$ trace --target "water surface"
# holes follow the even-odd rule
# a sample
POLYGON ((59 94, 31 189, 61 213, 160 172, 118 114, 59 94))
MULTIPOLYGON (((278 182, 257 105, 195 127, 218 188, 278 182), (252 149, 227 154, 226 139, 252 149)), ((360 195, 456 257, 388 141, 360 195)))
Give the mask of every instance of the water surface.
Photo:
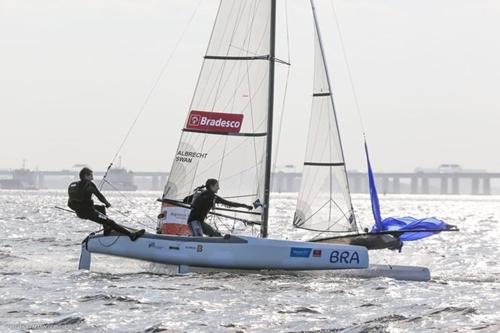
MULTIPOLYGON (((460 227, 460 233, 444 233, 425 240, 406 244, 402 253, 384 251, 371 253, 370 262, 427 266, 432 270, 431 282, 406 282, 382 278, 366 280, 339 278, 327 272, 308 274, 251 274, 247 275, 223 273, 176 275, 168 267, 131 260, 94 255, 91 272, 77 270, 81 239, 98 228, 91 222, 79 220, 70 214, 53 208, 56 204, 64 207, 66 198, 63 191, 0 191, 0 332, 66 332, 70 330, 85 332, 399 332, 500 332, 500 268, 498 262, 500 255, 500 197, 390 195, 381 197, 383 215, 437 216, 460 227)), ((132 217, 127 219, 116 210, 109 213, 117 220, 136 227, 143 223, 154 228, 154 224, 145 215, 155 216, 159 209, 155 200, 160 193, 139 192, 129 194, 129 200, 117 193, 108 194, 109 199, 119 211, 132 217)), ((290 226, 296 195, 275 195, 272 213, 271 237, 296 239, 306 236, 290 226)), ((358 219, 367 227, 371 224, 369 201, 365 195, 354 196, 358 219)))

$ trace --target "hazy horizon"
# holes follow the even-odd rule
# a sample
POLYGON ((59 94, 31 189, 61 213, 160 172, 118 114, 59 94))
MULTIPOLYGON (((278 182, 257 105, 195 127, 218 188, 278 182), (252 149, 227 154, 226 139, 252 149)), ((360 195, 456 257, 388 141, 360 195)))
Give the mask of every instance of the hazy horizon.
MULTIPOLYGON (((0 4, 0 113, 3 125, 0 133, 0 168, 19 168, 25 158, 27 167, 46 170, 70 169, 75 164, 87 164, 98 170, 104 170, 111 160, 167 58, 196 8, 195 16, 122 152, 123 166, 132 170, 169 171, 188 109, 218 5, 216 0, 157 1, 79 0, 67 1, 3 0, 0 4)), ((390 1, 338 0, 335 4, 371 153, 372 162, 376 171, 411 171, 417 167, 432 168, 444 163, 456 163, 467 169, 483 169, 500 172, 500 154, 496 153, 497 127, 500 123, 500 102, 495 94, 500 82, 500 43, 496 35, 500 28, 500 2, 491 0, 390 1)), ((277 165, 301 165, 310 110, 312 86, 313 32, 309 1, 288 1, 289 28, 292 66, 277 165)), ((332 11, 330 0, 316 0, 326 49, 348 169, 365 170, 362 133, 332 11)), ((278 11, 278 57, 287 60, 284 2, 280 0, 278 11)), ((280 115, 285 66, 277 65, 276 121, 280 115)))

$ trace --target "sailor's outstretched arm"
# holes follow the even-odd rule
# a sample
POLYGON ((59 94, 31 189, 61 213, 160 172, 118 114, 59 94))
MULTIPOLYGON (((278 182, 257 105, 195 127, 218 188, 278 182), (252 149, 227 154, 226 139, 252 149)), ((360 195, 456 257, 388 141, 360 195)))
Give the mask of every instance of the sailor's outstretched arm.
POLYGON ((253 209, 253 206, 248 205, 240 203, 238 203, 226 200, 216 195, 215 198, 215 202, 216 204, 220 204, 231 207, 238 207, 245 208, 250 210, 253 209))
POLYGON ((99 201, 103 203, 108 207, 112 206, 111 205, 104 196, 98 189, 96 185, 92 183, 92 184, 90 187, 92 194, 93 194, 97 197, 99 201))

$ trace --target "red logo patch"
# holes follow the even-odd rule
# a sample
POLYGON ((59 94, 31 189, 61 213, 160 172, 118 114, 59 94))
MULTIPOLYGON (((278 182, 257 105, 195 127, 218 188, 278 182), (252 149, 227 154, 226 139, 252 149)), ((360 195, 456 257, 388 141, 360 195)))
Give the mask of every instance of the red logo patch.
POLYGON ((313 250, 313 257, 321 257, 322 251, 317 249, 313 250))
POLYGON ((187 129, 191 129, 203 131, 217 132, 228 133, 239 133, 242 124, 243 118, 243 114, 222 113, 214 112, 209 112, 192 110, 189 115, 186 127, 187 129))

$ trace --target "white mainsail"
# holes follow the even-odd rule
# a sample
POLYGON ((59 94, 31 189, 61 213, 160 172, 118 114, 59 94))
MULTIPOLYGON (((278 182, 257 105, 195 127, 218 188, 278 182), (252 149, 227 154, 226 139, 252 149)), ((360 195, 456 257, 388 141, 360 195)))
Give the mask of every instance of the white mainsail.
POLYGON ((302 180, 294 220, 295 227, 321 232, 352 232, 357 231, 356 224, 354 217, 340 135, 334 107, 330 82, 316 14, 314 10, 314 5, 311 0, 315 25, 315 52, 313 98, 307 144, 302 180))
MULTIPOLYGON (((221 0, 218 12, 197 85, 166 186, 164 190, 163 199, 181 200, 209 178, 219 178, 222 195, 229 200, 244 202, 250 204, 259 199, 262 203, 264 196, 264 186, 267 128, 268 124, 269 74, 270 67, 269 54, 271 0, 221 0)), ((247 220, 260 221, 260 209, 251 213, 229 213, 233 216, 247 220)))

